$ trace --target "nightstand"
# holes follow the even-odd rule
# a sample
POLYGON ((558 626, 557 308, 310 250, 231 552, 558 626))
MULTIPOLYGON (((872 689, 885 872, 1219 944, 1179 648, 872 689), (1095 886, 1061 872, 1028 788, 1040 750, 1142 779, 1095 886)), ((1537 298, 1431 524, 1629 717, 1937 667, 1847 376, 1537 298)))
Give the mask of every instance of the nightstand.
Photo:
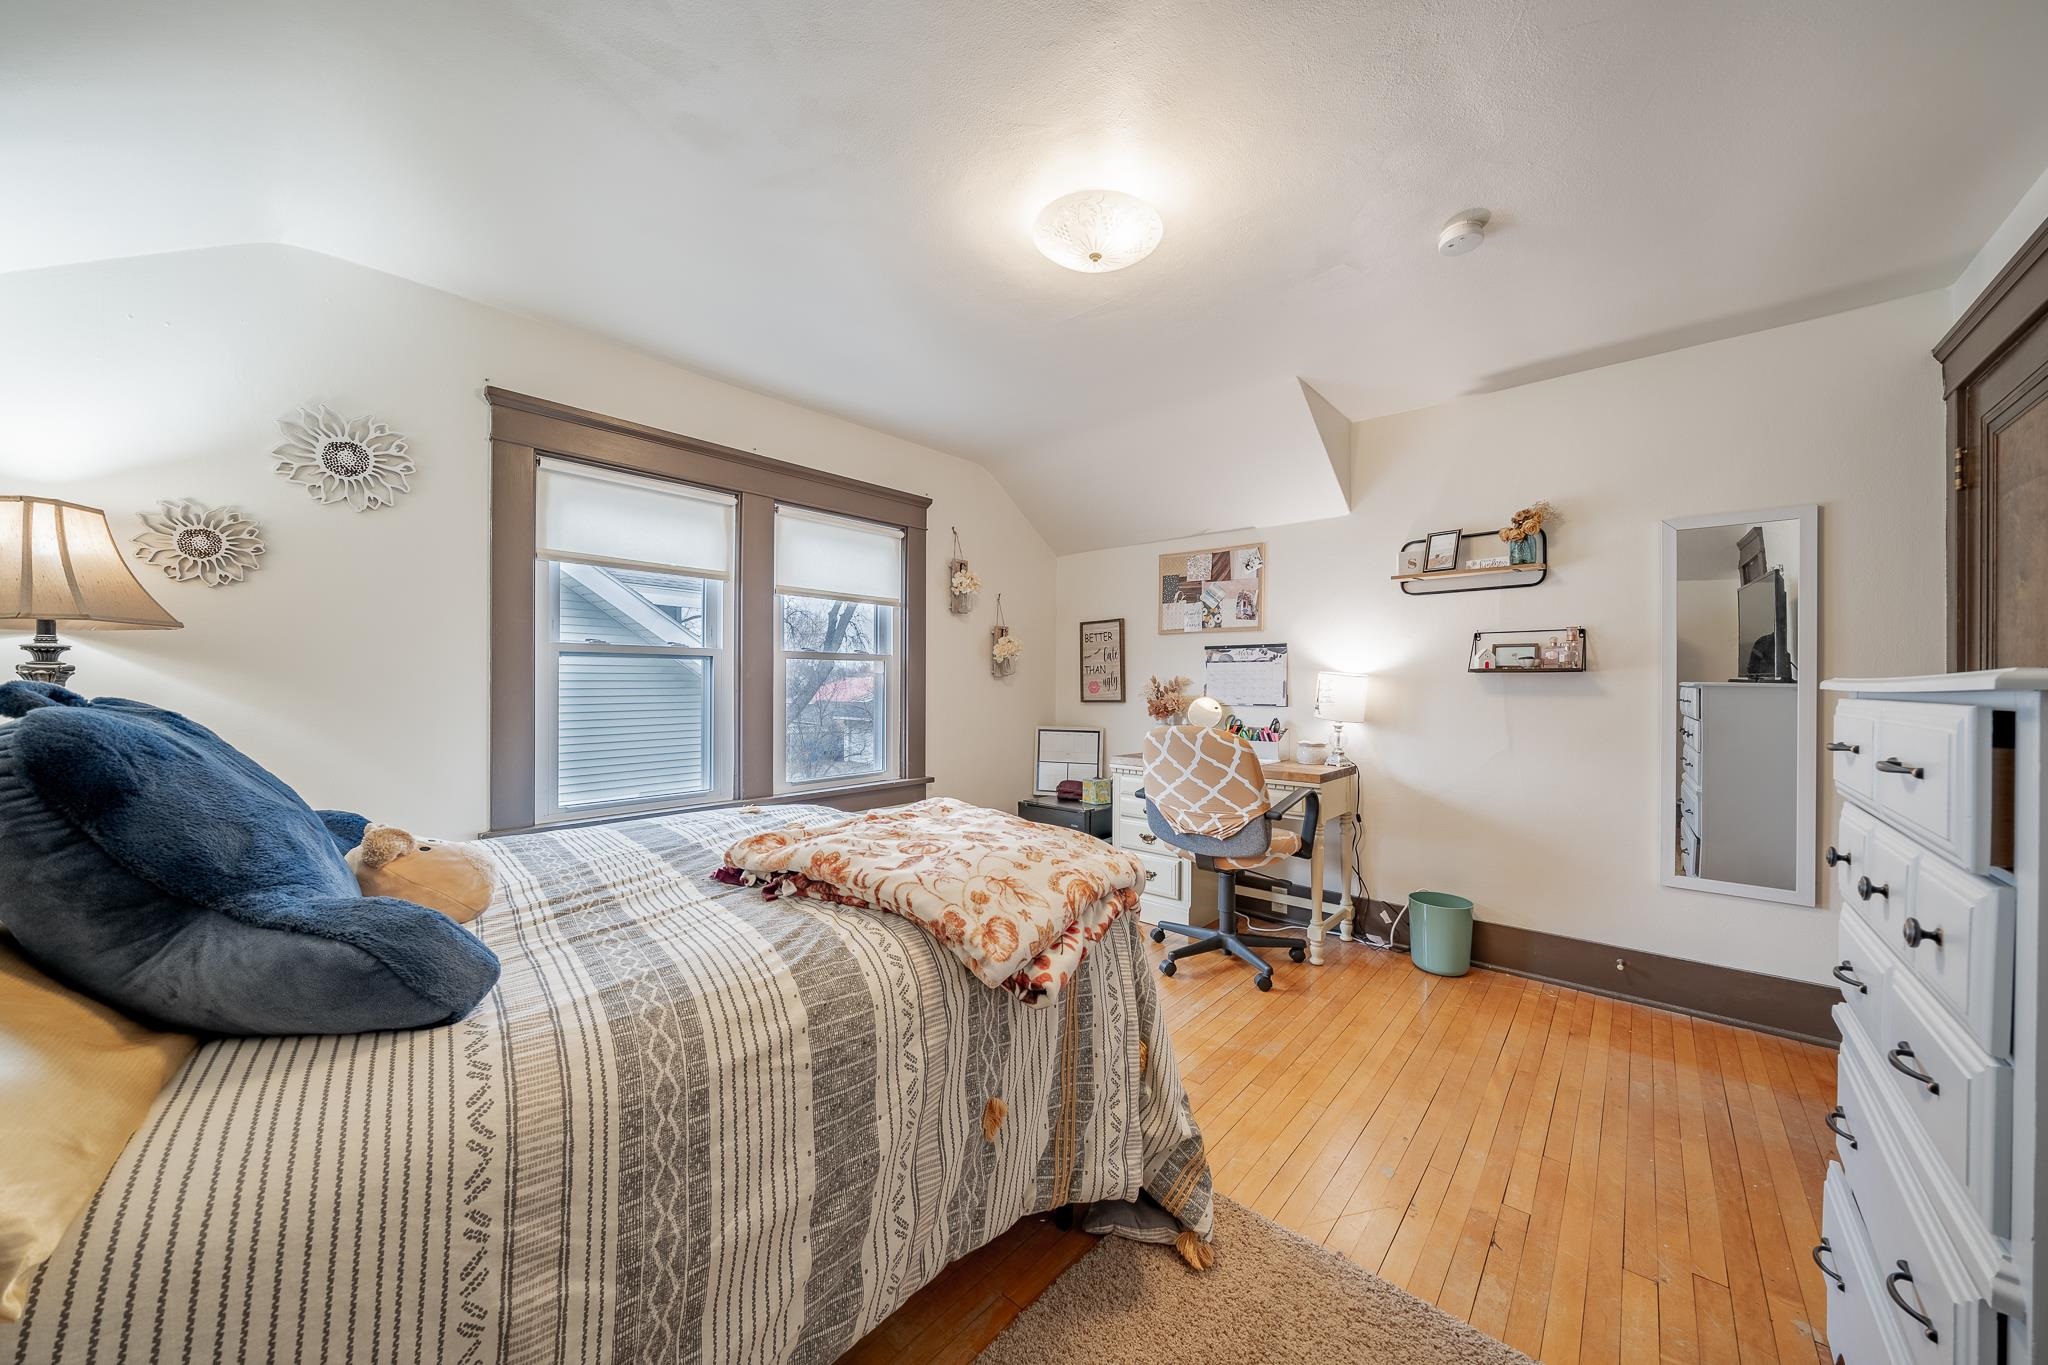
POLYGON ((1019 801, 1016 812, 1020 817, 1030 821, 1069 828, 1106 841, 1112 837, 1114 807, 1112 803, 1091 804, 1083 802, 1061 801, 1049 796, 1033 796, 1019 801))

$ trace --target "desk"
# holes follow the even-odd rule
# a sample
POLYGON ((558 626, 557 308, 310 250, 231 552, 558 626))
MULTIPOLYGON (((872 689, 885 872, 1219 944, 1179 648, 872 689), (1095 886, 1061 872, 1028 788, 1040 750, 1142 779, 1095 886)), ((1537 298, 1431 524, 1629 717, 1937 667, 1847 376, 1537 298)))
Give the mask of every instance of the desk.
MULTIPOLYGON (((1341 896, 1334 911, 1326 901, 1241 886, 1238 894, 1308 911, 1307 944, 1309 963, 1321 966, 1324 935, 1334 926, 1341 940, 1352 940, 1355 907, 1351 894, 1351 833, 1358 816, 1358 775, 1354 765, 1263 763, 1269 800, 1276 804, 1300 787, 1317 791, 1320 823, 1309 865, 1309 887, 1318 892, 1323 887, 1330 844, 1336 844, 1341 896)), ((1191 859, 1165 848, 1149 830, 1139 793, 1143 786, 1143 761, 1138 754, 1114 755, 1109 764, 1115 791, 1112 842, 1137 854, 1147 870, 1148 884, 1140 906, 1140 915, 1147 923, 1172 918, 1188 924, 1207 920, 1209 900, 1196 907, 1196 871, 1191 859)), ((1210 896, 1205 875, 1203 895, 1210 896)))

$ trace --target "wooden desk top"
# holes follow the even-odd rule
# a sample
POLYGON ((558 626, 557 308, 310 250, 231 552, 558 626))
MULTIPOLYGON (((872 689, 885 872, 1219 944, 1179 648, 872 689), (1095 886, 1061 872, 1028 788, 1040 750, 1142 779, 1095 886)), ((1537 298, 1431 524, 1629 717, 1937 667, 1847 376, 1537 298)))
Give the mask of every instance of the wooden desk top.
MULTIPOLYGON (((1356 770, 1354 764, 1307 764, 1281 761, 1267 762, 1261 761, 1261 769, 1267 778, 1275 782, 1301 784, 1324 784, 1350 777, 1356 770)), ((1111 762, 1120 762, 1142 767, 1142 755, 1135 753, 1113 755, 1111 762)))

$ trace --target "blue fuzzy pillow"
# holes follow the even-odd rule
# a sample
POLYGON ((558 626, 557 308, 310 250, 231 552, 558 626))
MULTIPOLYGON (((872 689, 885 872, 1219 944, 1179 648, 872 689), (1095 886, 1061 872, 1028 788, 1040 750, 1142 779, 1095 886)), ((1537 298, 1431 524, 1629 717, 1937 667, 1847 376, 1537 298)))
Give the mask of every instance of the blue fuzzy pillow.
POLYGON ((55 977, 136 1017, 189 1030, 226 1034, 345 1033, 438 1025, 464 1017, 490 990, 498 978, 499 960, 469 932, 435 911, 400 899, 362 897, 342 854, 362 836, 362 816, 311 810, 291 788, 208 730, 182 716, 130 700, 85 698, 45 683, 0 685, 0 715, 20 717, 0 730, 0 916, 27 956, 55 977))

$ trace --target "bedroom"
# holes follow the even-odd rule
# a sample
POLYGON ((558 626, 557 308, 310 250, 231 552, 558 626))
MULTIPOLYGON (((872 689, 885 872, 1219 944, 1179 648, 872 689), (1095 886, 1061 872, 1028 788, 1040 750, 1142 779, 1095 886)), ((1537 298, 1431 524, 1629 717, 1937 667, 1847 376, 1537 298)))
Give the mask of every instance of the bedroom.
MULTIPOLYGON (((158 715, 12 701, 0 737, 8 1150, 84 1153, 0 1173, 0 1359, 957 1359, 1087 1351, 1113 1359, 1287 1358, 1286 1323, 1323 1359, 2030 1359, 2035 1346, 2040 820, 2042 311, 2048 307, 2048 113, 2032 90, 2048 26, 2036 3, 1765 7, 1120 6, 207 4, 8 7, 1 16, 0 557, 12 647, 53 620, 73 693, 161 707, 217 734, 218 751, 158 715), (715 880, 748 835, 931 799, 1009 815, 1000 837, 1138 892, 1035 1003, 934 921, 715 880), (305 906, 372 894, 355 823, 310 835, 320 810, 417 834, 487 889, 456 927, 391 912, 441 954, 418 1018, 378 1013, 390 981, 320 975, 236 935, 355 932, 305 906), (1157 727, 1261 761, 1251 831, 1310 855, 1240 871, 1170 845, 1145 745, 1157 727), (1733 763, 1778 771, 1772 872, 1715 870, 1760 799, 1717 809, 1714 708, 1762 699, 1779 731, 1733 763), (117 832, 118 771, 59 748, 36 786, 29 741, 106 726, 207 778, 171 773, 117 832), (1949 716, 1955 786, 1880 738, 1886 717, 1949 716), (58 1014, 125 1046, 120 1093, 74 1124, 103 1079, 56 1039, 58 1014), (1191 952, 1225 882, 1247 927, 1300 945, 1191 952), (1077 744, 1110 802, 1061 802, 1040 745, 1077 744), (190 914, 184 977, 135 918, 156 896, 190 914), (374 1227, 447 1183, 459 1158, 485 1204, 374 1227), (818 1126, 830 1047, 873 1076, 818 1126), (250 860, 287 863, 306 905, 256 897, 250 860), (1892 1143, 1833 1133, 1873 1089, 1892 1143), (164 629, 97 630, 105 592, 164 629), (671 1106, 659 1050, 701 1050, 671 1106), (789 1107, 795 1150, 738 1119, 789 1107), (721 1146, 669 1116, 720 1116, 743 1136, 721 1146), (1129 264, 1070 268, 1100 231, 1129 264), (1886 807, 1883 782, 1951 808, 1886 807), (38 539, 65 524, 70 574, 38 539), (1546 502, 1538 536, 1497 534, 1546 502), (784 1193, 738 1171, 800 1171, 784 1193)), ((985 817, 941 807, 942 848, 971 847, 985 817)))

